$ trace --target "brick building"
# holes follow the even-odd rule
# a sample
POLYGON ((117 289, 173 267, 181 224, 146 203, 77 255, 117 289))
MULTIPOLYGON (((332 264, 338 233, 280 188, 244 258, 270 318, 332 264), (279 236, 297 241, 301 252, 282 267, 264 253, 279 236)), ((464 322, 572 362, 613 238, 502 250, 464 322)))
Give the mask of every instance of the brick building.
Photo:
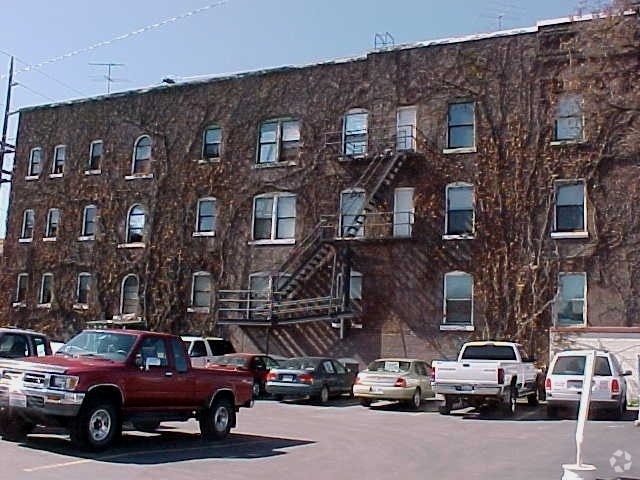
POLYGON ((440 358, 453 355, 460 343, 472 338, 517 338, 534 351, 548 351, 549 336, 609 328, 638 330, 638 231, 639 205, 637 143, 629 141, 638 123, 634 113, 601 99, 615 99, 625 105, 637 98, 638 54, 634 37, 638 21, 631 15, 614 19, 558 19, 526 29, 387 48, 345 60, 191 81, 21 110, 5 252, 4 287, 0 306, 16 323, 68 336, 95 319, 141 320, 151 329, 176 332, 213 332, 230 336, 239 350, 260 350, 283 354, 330 354, 368 360, 383 354, 440 358))

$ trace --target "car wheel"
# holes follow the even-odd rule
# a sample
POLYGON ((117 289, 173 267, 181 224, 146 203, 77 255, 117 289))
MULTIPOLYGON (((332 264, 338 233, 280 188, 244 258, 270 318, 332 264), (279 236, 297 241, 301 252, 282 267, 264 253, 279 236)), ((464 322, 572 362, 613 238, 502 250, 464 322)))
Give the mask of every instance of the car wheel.
POLYGON ((317 401, 318 400, 320 404, 325 404, 328 402, 329 398, 329 391, 327 386, 323 385, 320 392, 317 397, 317 401))
POLYGON ((515 387, 510 387, 507 391, 502 401, 502 409, 505 416, 511 417, 515 415, 516 410, 517 396, 517 392, 515 387))
POLYGON ((418 410, 420 407, 422 403, 422 396, 420 388, 416 388, 409 403, 409 407, 413 410, 418 410))
POLYGON ((616 408, 613 412, 612 416, 614 420, 621 420, 623 419, 627 409, 627 406, 626 399, 623 399, 623 401, 616 408))
POLYGON ((372 403, 372 400, 368 398, 361 398, 360 400, 360 404, 365 407, 370 407, 372 403))
POLYGON ((139 421, 133 422, 133 427, 137 430, 143 432, 152 432, 156 431, 160 424, 160 421, 147 420, 145 421, 139 421))
POLYGON ((71 442, 77 447, 85 450, 96 451, 107 449, 121 433, 121 425, 117 408, 112 402, 95 399, 90 401, 82 407, 79 415, 72 423, 70 431, 71 442))
POLYGON ((252 387, 252 392, 253 398, 258 398, 260 395, 261 391, 260 384, 258 381, 254 381, 252 387))
POLYGON ((202 438, 206 440, 217 440, 222 439, 227 436, 235 422, 235 411, 231 401, 225 398, 215 400, 210 408, 205 411, 199 421, 202 438))

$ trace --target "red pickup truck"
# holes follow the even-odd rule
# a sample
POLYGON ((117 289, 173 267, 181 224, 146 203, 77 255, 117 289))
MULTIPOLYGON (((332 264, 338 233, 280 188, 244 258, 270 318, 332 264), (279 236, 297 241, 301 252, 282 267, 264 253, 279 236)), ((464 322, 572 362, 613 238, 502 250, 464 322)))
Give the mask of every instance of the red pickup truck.
POLYGON ((206 439, 223 439, 236 424, 236 414, 240 407, 252 407, 252 377, 250 373, 211 368, 207 369, 192 368, 184 343, 179 337, 160 333, 130 330, 85 330, 70 340, 52 356, 16 360, 0 359, 0 434, 7 440, 22 440, 37 425, 64 427, 69 430, 71 441, 78 447, 94 451, 106 449, 121 435, 123 422, 130 422, 136 429, 145 431, 154 430, 163 421, 185 421, 191 418, 198 419, 202 437, 206 439))

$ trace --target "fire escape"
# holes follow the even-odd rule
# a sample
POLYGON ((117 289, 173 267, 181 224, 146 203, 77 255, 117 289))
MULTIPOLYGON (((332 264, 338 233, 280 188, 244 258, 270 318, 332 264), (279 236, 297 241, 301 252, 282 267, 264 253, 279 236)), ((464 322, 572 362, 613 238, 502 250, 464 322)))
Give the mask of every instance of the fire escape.
POLYGON ((218 325, 271 326, 330 320, 333 326, 343 325, 345 320, 351 320, 352 327, 361 328, 360 318, 362 311, 361 301, 350 297, 350 249, 361 242, 399 237, 410 237, 414 210, 403 212, 382 212, 378 209, 383 203, 383 199, 398 172, 408 160, 423 158, 416 147, 416 129, 414 125, 394 126, 357 133, 347 140, 345 132, 326 133, 326 145, 341 161, 356 162, 362 171, 356 181, 342 193, 340 212, 323 215, 307 235, 295 246, 270 280, 268 288, 256 290, 218 290, 216 300, 218 325))

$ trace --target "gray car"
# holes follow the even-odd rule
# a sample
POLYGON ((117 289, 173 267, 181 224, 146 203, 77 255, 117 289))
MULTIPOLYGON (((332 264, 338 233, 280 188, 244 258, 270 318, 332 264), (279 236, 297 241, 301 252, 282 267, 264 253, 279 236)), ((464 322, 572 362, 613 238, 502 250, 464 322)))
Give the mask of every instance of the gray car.
POLYGON ((320 357, 294 357, 281 362, 279 366, 271 370, 267 376, 266 391, 277 399, 281 399, 285 397, 309 397, 321 403, 326 403, 330 397, 347 393, 351 394, 355 374, 336 359, 320 357))

